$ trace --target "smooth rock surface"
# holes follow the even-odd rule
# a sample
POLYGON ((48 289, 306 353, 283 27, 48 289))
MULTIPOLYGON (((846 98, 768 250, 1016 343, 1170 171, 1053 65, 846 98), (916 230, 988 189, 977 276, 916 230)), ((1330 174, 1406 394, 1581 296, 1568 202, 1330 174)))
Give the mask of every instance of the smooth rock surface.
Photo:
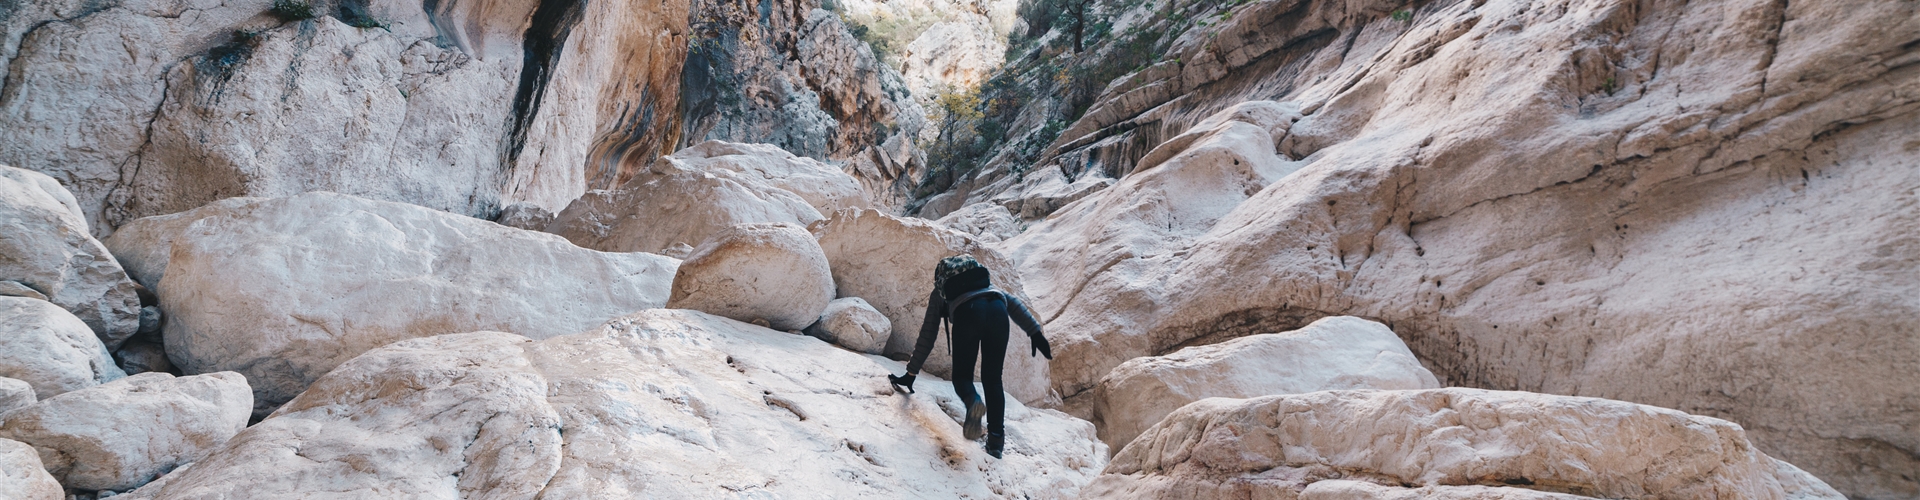
POLYGON ((1131 359, 1110 371, 1095 390, 1094 413, 1103 439, 1114 451, 1124 447, 1142 432, 1182 406, 1206 398, 1241 398, 1347 389, 1407 390, 1440 388, 1438 381, 1385 325, 1355 317, 1341 316, 1320 319, 1298 330, 1283 333, 1251 335, 1220 343, 1185 348, 1167 355, 1131 359))
POLYGON ((916 395, 894 394, 882 377, 899 364, 838 349, 810 337, 790 335, 690 310, 644 311, 585 333, 538 341, 506 333, 480 332, 406 340, 368 352, 327 375, 267 420, 249 428, 212 455, 129 498, 213 498, 290 495, 322 490, 348 496, 506 498, 599 498, 813 497, 830 490, 835 498, 1071 498, 1106 460, 1090 424, 1049 410, 1010 406, 1007 458, 997 461, 959 435, 954 397, 933 379, 916 395))
POLYGON ((698 246, 732 225, 754 223, 787 223, 803 225, 822 219, 822 215, 802 197, 784 189, 770 179, 723 168, 708 168, 708 163, 667 156, 618 189, 593 191, 570 203, 547 229, 582 247, 608 252, 664 252, 678 244, 698 246))
MULTIPOLYGON (((14 282, 25 287, 73 313, 109 348, 115 348, 137 330, 139 302, 131 281, 108 249, 90 235, 85 217, 73 195, 50 176, 0 164, 0 280, 14 282)), ((32 296, 17 290, 6 295, 32 296)))
POLYGON ((115 363, 101 342, 85 324, 65 310, 49 302, 21 297, 0 297, 0 376, 30 383, 36 396, 43 399, 124 377, 124 373, 115 363))
POLYGON ((938 223, 952 229, 970 234, 985 243, 996 243, 1019 234, 1021 225, 1005 207, 989 203, 976 203, 948 213, 937 220, 938 223))
POLYGON ((745 322, 763 321, 778 331, 799 330, 813 324, 834 297, 834 287, 827 260, 818 243, 804 227, 788 224, 741 224, 723 230, 694 250, 679 266, 673 279, 672 292, 666 304, 667 308, 696 310, 745 322))
MULTIPOLYGON (((1456 388, 1412 391, 1331 391, 1247 399, 1210 398, 1181 408, 1118 453, 1083 498, 1207 498, 1284 497, 1328 479, 1348 478, 1392 488, 1333 485, 1324 488, 1371 490, 1387 498, 1406 496, 1395 489, 1469 485, 1498 486, 1521 484, 1531 489, 1604 498, 1661 498, 1840 499, 1839 492, 1756 450, 1740 426, 1723 420, 1613 400, 1456 388)), ((1464 494, 1458 490, 1419 498, 1502 498, 1497 495, 1464 494)))
POLYGON ((6 412, 31 405, 38 401, 33 387, 27 382, 15 378, 0 377, 0 416, 3 416, 6 412))
POLYGON ((843 297, 830 301, 816 322, 805 329, 804 333, 830 343, 858 352, 870 354, 882 354, 892 333, 890 320, 860 297, 843 297))
POLYGON ((221 372, 179 378, 163 373, 146 373, 58 396, 4 415, 5 423, 0 425, 0 437, 24 442, 36 448, 47 470, 69 489, 129 491, 178 466, 198 460, 245 428, 254 402, 245 378, 234 372, 221 372))
POLYGON ((36 450, 29 445, 9 439, 0 439, 0 498, 23 500, 62 500, 66 498, 65 491, 57 480, 45 470, 36 450))
POLYGON ((363 351, 398 340, 486 328, 512 331, 543 338, 576 332, 620 315, 665 304, 677 260, 645 253, 603 253, 579 248, 554 235, 522 230, 422 207, 329 193, 311 193, 290 198, 261 200, 241 212, 212 211, 172 238, 172 253, 157 289, 168 317, 164 332, 167 354, 186 374, 233 370, 247 375, 260 415, 293 397, 314 379, 363 351))
MULTIPOLYGON (((1033 300, 1027 299, 1017 271, 1008 259, 972 237, 925 219, 895 217, 872 210, 848 210, 808 227, 817 237, 829 261, 838 297, 861 297, 887 318, 893 328, 884 351, 890 357, 910 356, 926 314, 928 295, 933 289, 935 268, 941 259, 958 254, 971 254, 990 271, 994 286, 1019 297, 1032 308, 1033 300)), ((1048 359, 1031 356, 1031 340, 1010 322, 1010 339, 1003 374, 1003 388, 1024 403, 1037 404, 1048 399, 1048 359)), ((947 335, 942 333, 923 369, 943 378, 952 374, 947 335)))

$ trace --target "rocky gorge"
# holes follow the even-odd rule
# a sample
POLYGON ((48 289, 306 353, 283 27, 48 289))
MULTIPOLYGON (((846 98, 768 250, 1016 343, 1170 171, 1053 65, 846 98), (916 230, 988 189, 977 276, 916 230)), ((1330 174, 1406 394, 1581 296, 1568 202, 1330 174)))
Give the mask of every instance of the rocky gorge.
POLYGON ((764 0, 0 0, 0 387, 0 499, 468 498, 1620 498, 1920 498, 1920 2, 1909 1, 1649 0, 764 0), (1005 359, 1006 449, 996 457, 962 432, 950 333, 941 334, 912 392, 888 383, 916 346, 941 258, 971 254, 999 289, 1033 309, 1052 351, 1012 334, 1005 359))

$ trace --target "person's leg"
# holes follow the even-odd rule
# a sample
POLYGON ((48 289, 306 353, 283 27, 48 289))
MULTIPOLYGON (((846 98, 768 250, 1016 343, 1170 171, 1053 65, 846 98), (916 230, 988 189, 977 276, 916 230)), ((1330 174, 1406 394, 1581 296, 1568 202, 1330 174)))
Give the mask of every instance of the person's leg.
POLYGON ((1005 394, 1001 377, 1009 341, 1009 330, 1002 303, 998 321, 982 325, 978 341, 981 353, 980 362, 980 376, 988 412, 988 434, 993 435, 1004 435, 1005 394))
POLYGON ((952 357, 953 367, 950 375, 956 394, 965 405, 971 405, 980 399, 973 385, 974 369, 979 351, 979 337, 964 325, 956 322, 953 326, 949 340, 952 344, 952 357))

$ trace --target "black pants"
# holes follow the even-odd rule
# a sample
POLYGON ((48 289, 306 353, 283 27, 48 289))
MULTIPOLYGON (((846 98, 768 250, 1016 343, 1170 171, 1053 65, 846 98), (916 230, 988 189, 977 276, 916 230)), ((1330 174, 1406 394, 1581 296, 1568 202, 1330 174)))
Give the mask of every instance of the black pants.
POLYGON ((1005 394, 1002 383, 1002 372, 1009 341, 1009 320, 1005 301, 998 297, 982 297, 967 302, 954 311, 951 342, 953 363, 952 378, 956 394, 967 404, 979 400, 972 383, 976 360, 980 366, 980 379, 984 390, 989 433, 1004 435, 1005 394))

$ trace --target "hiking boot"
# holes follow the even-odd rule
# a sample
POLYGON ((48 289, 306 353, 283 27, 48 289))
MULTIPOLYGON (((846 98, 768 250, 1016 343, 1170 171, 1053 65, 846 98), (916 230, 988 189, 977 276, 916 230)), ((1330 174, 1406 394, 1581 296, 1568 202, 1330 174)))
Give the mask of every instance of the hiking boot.
POLYGON ((987 409, 984 403, 977 398, 967 406, 967 415, 963 427, 963 433, 966 439, 971 440, 979 439, 983 435, 984 431, 982 423, 983 418, 987 409))
POLYGON ((1004 438, 1003 434, 997 433, 993 433, 988 435, 985 447, 987 453, 991 456, 997 459, 1002 458, 1002 453, 1004 445, 1004 438))

